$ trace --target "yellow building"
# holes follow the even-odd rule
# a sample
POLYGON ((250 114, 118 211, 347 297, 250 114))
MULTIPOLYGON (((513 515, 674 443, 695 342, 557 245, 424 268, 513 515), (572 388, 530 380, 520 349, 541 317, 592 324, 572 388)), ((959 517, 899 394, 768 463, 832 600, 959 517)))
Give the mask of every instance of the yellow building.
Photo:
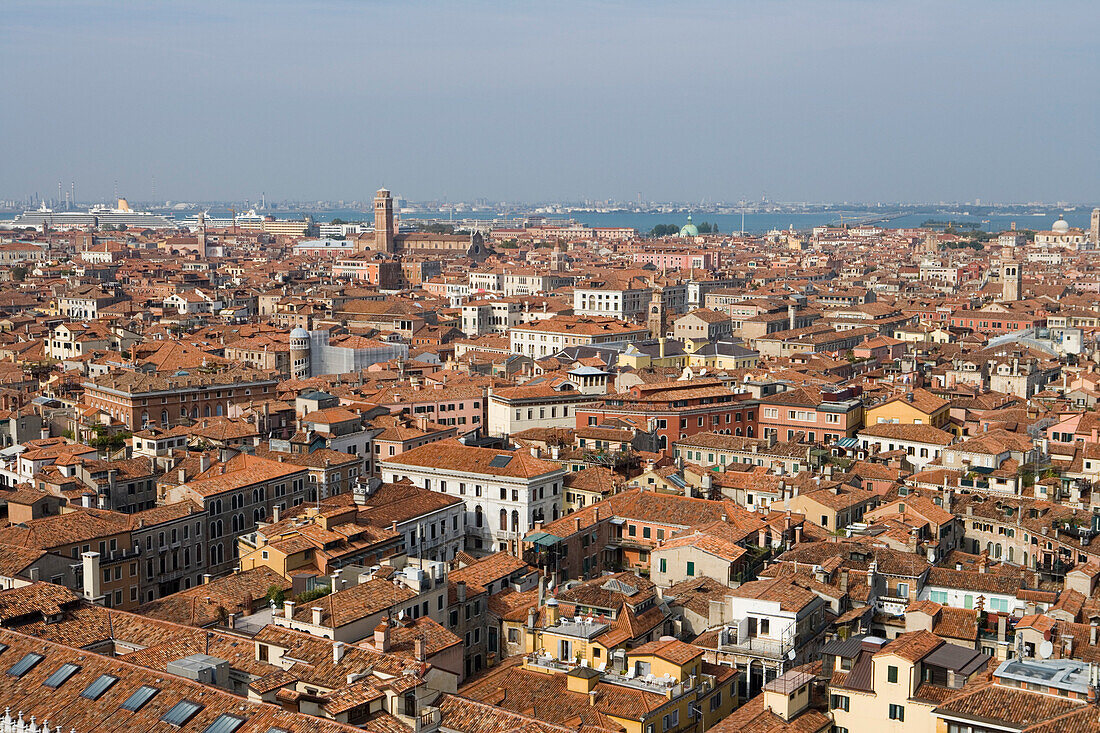
POLYGON ((350 564, 371 566, 396 553, 403 544, 402 535, 390 528, 380 528, 365 522, 360 523, 357 506, 320 510, 310 507, 303 514, 261 525, 253 533, 240 535, 238 545, 241 571, 259 567, 268 567, 288 579, 297 574, 329 575, 334 570, 344 565, 350 564))
POLYGON ((689 356, 682 342, 661 337, 654 342, 636 343, 628 345, 626 349, 618 355, 617 361, 618 367, 630 367, 635 370, 641 370, 649 368, 671 368, 682 369, 687 365, 689 356))
POLYGON ((892 641, 874 637, 857 637, 833 643, 822 649, 823 674, 831 674, 829 705, 836 731, 847 732, 874 730, 880 733, 937 733, 936 718, 933 712, 944 698, 963 687, 968 679, 980 676, 989 664, 990 657, 975 650, 946 643, 939 637, 925 630, 901 634, 892 641))
MULTIPOLYGON (((506 681, 509 692, 504 704, 539 706, 540 700, 526 700, 523 695, 554 696, 556 709, 569 716, 574 705, 581 710, 593 706, 628 733, 702 733, 734 710, 738 704, 735 669, 704 662, 702 649, 667 636, 631 650, 616 649, 610 657, 593 655, 592 650, 606 646, 589 642, 577 645, 575 636, 567 640, 559 634, 542 637, 545 642, 554 638, 565 642, 558 655, 546 654, 539 650, 526 656, 522 667, 502 670, 501 675, 518 679, 493 681, 498 688, 506 681), (603 659, 594 666, 590 659, 603 659)), ((464 694, 479 697, 476 688, 464 690, 464 694)))
POLYGON ((702 368, 713 370, 749 369, 756 368, 759 362, 759 353, 741 344, 728 341, 710 342, 694 345, 688 358, 689 364, 693 369, 702 368))
POLYGON ((930 425, 945 430, 950 420, 949 410, 950 402, 921 388, 917 388, 903 394, 899 394, 879 404, 865 408, 865 425, 872 425, 882 423, 930 425))

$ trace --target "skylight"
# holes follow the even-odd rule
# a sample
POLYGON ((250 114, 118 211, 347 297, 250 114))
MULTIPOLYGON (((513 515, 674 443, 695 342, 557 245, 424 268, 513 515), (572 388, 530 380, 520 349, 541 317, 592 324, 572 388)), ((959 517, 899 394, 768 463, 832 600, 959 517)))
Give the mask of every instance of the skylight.
POLYGON ((132 694, 122 705, 122 709, 130 711, 138 711, 160 691, 158 689, 150 686, 142 686, 132 694))
POLYGON ((29 653, 23 657, 10 668, 7 672, 8 676, 21 677, 29 671, 36 665, 44 659, 43 655, 35 653, 29 653))
POLYGON ((106 674, 99 677, 93 682, 81 693, 81 697, 92 700, 96 700, 104 694, 119 678, 106 674))
POLYGON ((165 722, 177 726, 183 726, 195 715, 205 707, 198 703, 185 699, 176 704, 166 713, 160 719, 161 722, 165 722))
POLYGON ((46 686, 53 689, 57 689, 74 674, 80 670, 80 666, 72 663, 65 663, 48 677, 43 683, 46 686))
POLYGON ((497 468, 506 467, 513 458, 511 455, 497 455, 490 461, 489 466, 497 468))
POLYGON ((242 718, 227 714, 221 714, 208 726, 204 729, 203 733, 233 733, 246 721, 242 718))

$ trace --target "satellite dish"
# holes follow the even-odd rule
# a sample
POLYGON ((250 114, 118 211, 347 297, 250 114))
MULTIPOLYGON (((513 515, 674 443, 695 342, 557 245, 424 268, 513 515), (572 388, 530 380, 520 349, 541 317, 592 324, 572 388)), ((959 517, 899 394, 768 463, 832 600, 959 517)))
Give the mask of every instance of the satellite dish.
POLYGON ((792 660, 792 662, 795 658, 796 656, 796 652, 794 649, 790 649, 787 655, 788 659, 792 660))
POLYGON ((1052 656, 1053 650, 1053 645, 1051 641, 1044 641, 1040 646, 1039 652, 1041 657, 1044 659, 1048 659, 1052 656))

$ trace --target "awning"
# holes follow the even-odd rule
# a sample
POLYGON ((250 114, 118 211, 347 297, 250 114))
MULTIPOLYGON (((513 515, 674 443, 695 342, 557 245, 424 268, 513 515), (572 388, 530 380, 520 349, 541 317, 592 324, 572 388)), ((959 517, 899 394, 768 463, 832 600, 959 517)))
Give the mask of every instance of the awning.
POLYGON ((563 539, 559 537, 546 532, 535 532, 525 537, 523 541, 542 546, 550 546, 556 544, 563 539))
POLYGON ((624 525, 626 520, 618 517, 613 517, 610 521, 611 524, 616 525, 624 525))
POLYGON ((835 441, 835 444, 843 448, 852 448, 857 447, 858 443, 857 439, 853 437, 843 437, 835 441))

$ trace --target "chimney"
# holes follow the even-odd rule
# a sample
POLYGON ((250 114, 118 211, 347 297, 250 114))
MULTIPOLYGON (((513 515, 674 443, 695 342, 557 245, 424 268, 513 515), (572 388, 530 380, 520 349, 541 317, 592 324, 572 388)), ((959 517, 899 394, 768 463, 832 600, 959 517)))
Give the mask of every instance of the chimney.
POLYGON ((229 629, 235 629, 238 613, 229 613, 227 619, 227 625, 229 629))
POLYGON ((467 595, 467 585, 465 581, 457 581, 456 586, 456 593, 457 599, 459 603, 465 602, 467 595))
POLYGON ((295 602, 291 600, 285 600, 284 603, 284 612, 283 617, 288 620, 293 618, 295 610, 295 602))
POLYGON ((96 552, 86 552, 81 554, 83 567, 83 584, 84 598, 94 603, 102 600, 100 568, 100 555, 96 552))
POLYGON ((426 642, 424 636, 420 635, 414 639, 414 652, 416 661, 421 662, 426 662, 426 642))
POLYGON ((335 641, 332 648, 333 656, 333 663, 336 664, 340 663, 344 657, 346 650, 345 642, 339 641, 335 641))
POLYGON ((588 698, 590 706, 596 706, 597 700, 597 694, 598 694, 597 690, 593 689, 588 692, 588 698))
POLYGON ((204 472, 208 470, 210 466, 210 460, 208 455, 204 452, 200 453, 199 460, 199 471, 200 473, 204 472))
POLYGON ((557 598, 552 597, 547 600, 545 618, 547 628, 557 625, 559 618, 559 612, 557 598))
POLYGON ((796 309, 794 304, 790 304, 787 308, 788 320, 788 328, 793 331, 796 327, 796 309))
POLYGON ((311 608, 311 621, 314 626, 320 626, 322 623, 323 607, 315 606, 311 608))
POLYGON ((537 611, 535 607, 531 607, 528 611, 527 623, 527 627, 533 629, 537 622, 537 611))
POLYGON ((281 513, 281 509, 279 505, 274 505, 272 513, 272 520, 275 524, 280 521, 281 513))
POLYGON ((213 577, 211 573, 205 573, 207 574, 203 574, 202 579, 203 584, 206 584, 210 583, 213 577))
POLYGON ((849 573, 847 568, 841 568, 839 571, 839 588, 842 593, 846 593, 848 589, 849 573))
POLYGON ((1100 626, 1098 626, 1097 618, 1093 618, 1090 623, 1090 645, 1097 645, 1098 630, 1100 630, 1100 626))
POLYGON ((94 505, 94 495, 91 493, 81 493, 81 506, 84 508, 92 508, 94 505))

